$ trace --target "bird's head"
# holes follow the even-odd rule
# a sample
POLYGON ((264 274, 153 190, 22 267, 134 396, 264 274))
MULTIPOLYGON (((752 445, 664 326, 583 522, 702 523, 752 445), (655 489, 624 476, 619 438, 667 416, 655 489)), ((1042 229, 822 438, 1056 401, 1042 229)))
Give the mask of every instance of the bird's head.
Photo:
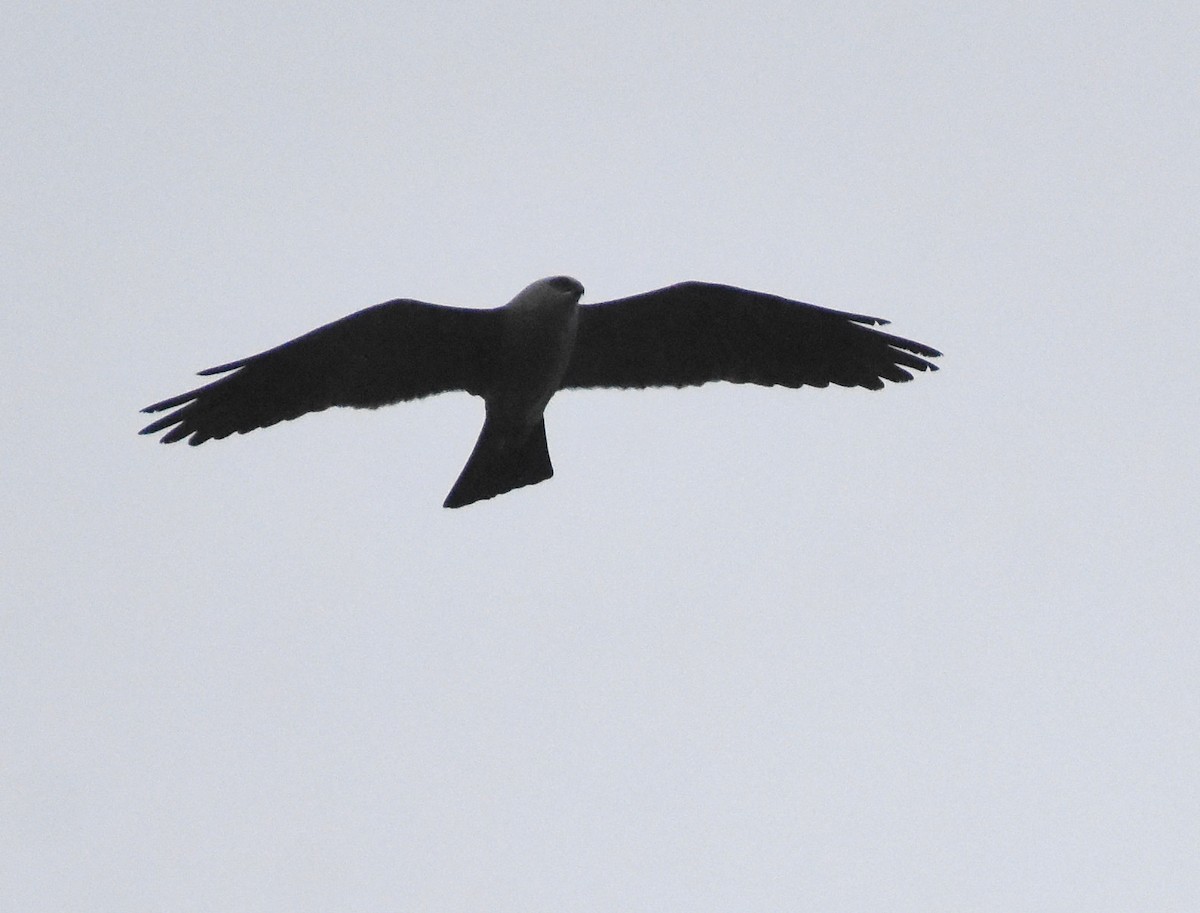
POLYGON ((506 307, 520 309, 550 307, 565 305, 575 306, 584 292, 582 284, 576 279, 566 276, 556 276, 539 280, 531 284, 521 291, 506 307))
POLYGON ((556 292, 567 295, 573 295, 577 300, 584 294, 584 287, 579 281, 571 277, 561 275, 544 279, 535 284, 546 284, 556 292))

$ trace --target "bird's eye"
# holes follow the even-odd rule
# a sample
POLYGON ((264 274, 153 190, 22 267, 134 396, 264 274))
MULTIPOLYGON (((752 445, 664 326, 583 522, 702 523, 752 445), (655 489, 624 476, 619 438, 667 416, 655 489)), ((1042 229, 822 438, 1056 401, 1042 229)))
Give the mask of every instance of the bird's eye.
POLYGON ((573 292, 582 290, 579 282, 572 278, 565 276, 552 277, 549 281, 550 285, 557 290, 563 292, 573 292))

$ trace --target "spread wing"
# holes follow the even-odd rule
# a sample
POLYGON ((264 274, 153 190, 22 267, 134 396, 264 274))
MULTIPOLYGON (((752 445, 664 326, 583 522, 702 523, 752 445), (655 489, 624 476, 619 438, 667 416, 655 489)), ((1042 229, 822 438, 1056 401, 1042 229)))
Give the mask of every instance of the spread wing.
POLYGON ((264 427, 334 406, 371 408, 458 389, 481 395, 490 384, 499 333, 499 311, 446 307, 409 300, 395 300, 364 309, 262 353, 199 372, 203 375, 226 374, 218 380, 142 409, 148 413, 172 410, 140 431, 147 435, 168 429, 161 442, 170 443, 186 438, 193 445, 264 427))
POLYGON ((911 371, 937 370, 927 359, 941 354, 931 347, 871 328, 888 322, 880 318, 840 312, 745 289, 701 282, 686 282, 635 296, 581 307, 573 355, 562 383, 563 388, 689 386, 715 381, 794 387, 835 385, 881 389, 884 381, 905 382, 912 379, 911 371))

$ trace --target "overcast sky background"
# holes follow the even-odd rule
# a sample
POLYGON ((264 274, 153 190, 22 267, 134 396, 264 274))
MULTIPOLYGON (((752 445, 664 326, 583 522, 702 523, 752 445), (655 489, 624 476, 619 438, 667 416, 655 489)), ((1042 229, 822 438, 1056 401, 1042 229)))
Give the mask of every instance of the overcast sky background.
POLYGON ((0 247, 4 572, 0 672, 0 908, 17 911, 900 911, 1197 910, 1200 902, 1200 670, 1198 290, 1200 286, 1200 13, 1194 3, 742 3, 729 3, 29 4, 8 9, 0 49, 4 204, 0 247), (479 432, 482 403, 460 394, 370 413, 339 410, 196 449, 138 438, 139 407, 194 386, 193 371, 264 349, 366 305, 401 296, 457 305, 498 306, 536 277, 574 274, 595 302, 695 277, 893 318, 895 331, 944 349, 943 371, 879 392, 714 386, 686 391, 561 393, 547 411, 554 480, 455 512, 439 507, 479 432))

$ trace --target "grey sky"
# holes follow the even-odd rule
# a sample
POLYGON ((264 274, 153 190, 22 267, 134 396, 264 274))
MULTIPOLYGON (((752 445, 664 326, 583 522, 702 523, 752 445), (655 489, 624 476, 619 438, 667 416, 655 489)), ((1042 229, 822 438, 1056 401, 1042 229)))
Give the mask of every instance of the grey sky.
POLYGON ((32 5, 8 12, 0 47, 5 201, 0 252, 5 574, 0 635, 0 908, 26 911, 609 910, 1188 910, 1200 906, 1200 675, 1197 306, 1200 15, 1193 4, 607 4, 395 4, 339 10, 322 6, 32 5), (690 278, 727 282, 893 319, 895 332, 943 349, 942 372, 880 393, 711 386, 689 391, 559 393, 546 412, 555 479, 454 513, 439 506, 480 429, 481 402, 451 395, 374 413, 339 410, 192 450, 138 438, 139 407, 188 388, 195 370, 250 354, 366 305, 401 295, 455 305, 500 305, 534 278, 574 274, 595 302, 690 278))

